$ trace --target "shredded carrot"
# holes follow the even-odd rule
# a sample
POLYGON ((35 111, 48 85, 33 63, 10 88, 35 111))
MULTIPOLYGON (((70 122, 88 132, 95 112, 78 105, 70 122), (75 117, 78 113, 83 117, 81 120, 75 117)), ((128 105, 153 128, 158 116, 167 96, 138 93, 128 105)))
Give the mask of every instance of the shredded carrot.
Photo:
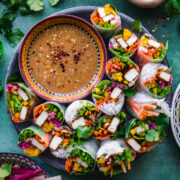
POLYGON ((131 168, 131 165, 129 161, 128 166, 128 170, 132 169, 131 168))
POLYGON ((41 115, 41 113, 44 109, 45 108, 45 104, 41 105, 40 105, 35 108, 34 109, 34 120, 38 120, 37 119, 39 115, 40 113, 41 115))
POLYGON ((77 158, 75 157, 71 157, 66 160, 65 168, 68 173, 70 173, 71 168, 73 161, 77 158))
POLYGON ((122 169, 124 173, 127 173, 127 171, 125 167, 124 163, 121 159, 120 164, 122 169))
POLYGON ((63 148, 69 143, 70 139, 67 139, 67 138, 63 140, 63 146, 62 144, 63 148))

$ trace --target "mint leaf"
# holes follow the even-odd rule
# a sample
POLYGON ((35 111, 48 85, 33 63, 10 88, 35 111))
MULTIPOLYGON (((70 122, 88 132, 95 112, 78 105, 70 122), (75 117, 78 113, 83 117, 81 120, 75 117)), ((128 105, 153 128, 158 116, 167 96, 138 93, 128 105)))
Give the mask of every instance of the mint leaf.
POLYGON ((3 48, 3 44, 1 40, 0 41, 0 60, 2 58, 4 50, 3 48))
POLYGON ((14 31, 9 33, 7 37, 6 37, 11 45, 12 46, 14 46, 20 42, 20 41, 24 36, 24 35, 21 31, 20 29, 15 29, 14 31))
POLYGON ((124 91, 124 96, 126 97, 130 97, 134 96, 137 92, 137 87, 136 86, 125 90, 124 91))
POLYGON ((48 0, 51 6, 56 6, 59 2, 59 0, 48 0))
POLYGON ((77 131, 77 136, 80 140, 82 138, 83 139, 87 139, 91 137, 92 133, 92 129, 86 126, 85 127, 81 126, 78 126, 77 131))
POLYGON ((158 132, 153 129, 148 129, 145 137, 145 140, 151 142, 155 141, 159 141, 160 140, 160 136, 158 132))
POLYGON ((180 1, 178 0, 169 0, 165 3, 164 8, 164 10, 167 15, 170 16, 175 16, 179 14, 180 12, 180 1))
POLYGON ((42 10, 44 5, 42 1, 40 0, 27 0, 27 3, 30 9, 30 10, 35 11, 41 11, 42 10))
POLYGON ((11 175, 12 168, 12 164, 6 164, 8 165, 4 165, 4 166, 0 168, 0 178, 4 178, 10 175, 11 175))
POLYGON ((142 25, 141 21, 137 20, 134 20, 130 25, 132 30, 137 31, 135 32, 141 33, 142 31, 142 25))

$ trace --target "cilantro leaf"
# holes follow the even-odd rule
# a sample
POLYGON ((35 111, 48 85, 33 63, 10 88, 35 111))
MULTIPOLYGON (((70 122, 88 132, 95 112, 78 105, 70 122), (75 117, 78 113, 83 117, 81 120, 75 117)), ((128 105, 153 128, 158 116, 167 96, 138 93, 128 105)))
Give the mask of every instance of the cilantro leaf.
POLYGON ((19 6, 24 4, 24 0, 11 0, 12 7, 13 6, 19 6))
POLYGON ((134 87, 124 90, 124 96, 126 97, 130 97, 134 96, 137 92, 137 88, 135 85, 134 87))
POLYGON ((30 10, 35 11, 41 11, 43 9, 43 5, 44 5, 42 1, 40 0, 27 0, 27 3, 30 9, 30 10))
POLYGON ((1 40, 0 41, 0 60, 2 58, 4 50, 3 48, 3 44, 1 40))
POLYGON ((77 131, 77 136, 80 140, 80 138, 85 139, 87 139, 91 137, 92 133, 92 129, 86 126, 85 127, 81 126, 78 126, 77 131))
POLYGON ((178 0, 169 0, 165 3, 164 8, 164 10, 167 15, 170 16, 175 16, 179 14, 180 12, 180 1, 178 0))
POLYGON ((48 0, 51 6, 56 6, 59 2, 59 0, 48 0))
POLYGON ((160 140, 160 136, 158 132, 153 129, 148 129, 145 137, 145 140, 151 142, 155 141, 159 141, 160 140))
POLYGON ((10 175, 12 170, 12 164, 6 164, 8 165, 4 165, 4 166, 0 168, 0 178, 4 178, 10 175))
POLYGON ((20 41, 24 36, 24 35, 21 31, 20 29, 15 29, 14 31, 9 33, 7 37, 6 37, 11 45, 14 46, 20 42, 20 41))
POLYGON ((33 11, 31 11, 28 7, 24 6, 20 6, 19 9, 20 14, 23 15, 27 15, 33 13, 33 11))
POLYGON ((137 20, 134 20, 130 25, 132 30, 137 31, 135 32, 141 33, 142 31, 142 25, 141 21, 137 20))

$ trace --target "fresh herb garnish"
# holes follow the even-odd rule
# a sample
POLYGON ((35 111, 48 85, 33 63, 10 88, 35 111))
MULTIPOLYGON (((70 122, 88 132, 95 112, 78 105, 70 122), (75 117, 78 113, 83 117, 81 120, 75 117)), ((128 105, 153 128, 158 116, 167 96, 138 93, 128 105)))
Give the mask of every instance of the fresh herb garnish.
POLYGON ((129 97, 130 97, 134 96, 137 92, 137 88, 135 85, 134 87, 127 89, 124 90, 124 96, 129 97))
POLYGON ((7 83, 8 84, 14 82, 19 82, 23 81, 21 74, 18 72, 13 73, 9 78, 8 76, 7 83))
POLYGON ((48 0, 51 6, 56 6, 59 2, 59 0, 48 0))
POLYGON ((36 11, 40 11, 43 10, 43 6, 44 6, 43 2, 40 0, 27 0, 27 3, 29 7, 29 9, 36 12, 36 11))
POLYGON ((142 22, 138 20, 134 20, 130 25, 132 30, 137 31, 135 32, 141 33, 142 31, 142 22))
POLYGON ((180 1, 178 0, 169 0, 165 3, 164 8, 164 10, 167 15, 170 16, 175 16, 179 14, 180 12, 180 1))
POLYGON ((8 164, 4 165, 4 166, 0 168, 0 178, 4 178, 9 176, 10 175, 11 175, 12 168, 12 164, 8 164))

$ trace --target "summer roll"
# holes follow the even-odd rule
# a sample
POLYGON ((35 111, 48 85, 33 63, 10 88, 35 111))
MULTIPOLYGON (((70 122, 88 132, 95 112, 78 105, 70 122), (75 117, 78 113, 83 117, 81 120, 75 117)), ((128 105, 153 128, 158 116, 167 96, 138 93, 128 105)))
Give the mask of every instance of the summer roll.
POLYGON ((141 69, 145 64, 150 63, 156 63, 160 62, 164 59, 166 52, 168 48, 168 44, 167 42, 165 47, 164 44, 160 42, 159 42, 153 38, 150 34, 145 34, 141 37, 139 46, 137 52, 137 54, 135 60, 135 61, 140 67, 141 69))
POLYGON ((50 143, 49 147, 52 154, 56 157, 65 159, 69 156, 71 151, 72 151, 74 145, 74 141, 72 135, 72 130, 67 126, 62 126, 58 128, 55 128, 52 133, 53 137, 50 143))
POLYGON ((9 108, 12 120, 17 123, 22 122, 23 122, 32 118, 32 114, 33 109, 38 102, 38 98, 37 97, 31 90, 31 89, 24 85, 26 84, 22 83, 8 83, 6 87, 6 100, 8 108, 9 108))
POLYGON ((122 170, 125 174, 127 172, 126 168, 128 167, 128 170, 132 169, 130 164, 135 158, 135 154, 131 152, 131 151, 126 145, 124 141, 125 140, 119 139, 116 140, 107 140, 102 142, 100 147, 96 155, 96 160, 99 170, 105 174, 105 175, 109 174, 112 176, 122 172, 122 170))
POLYGON ((139 44, 139 40, 137 36, 128 29, 123 29, 120 31, 114 36, 110 39, 109 44, 109 49, 114 56, 127 57, 131 57, 137 49, 139 44))
POLYGON ((170 116, 170 110, 169 106, 165 101, 164 99, 156 99, 150 96, 142 91, 138 92, 137 92, 135 96, 131 97, 130 97, 127 99, 126 108, 135 116, 141 120, 145 120, 150 118, 156 120, 160 117, 163 116, 169 118, 170 116))
POLYGON ((162 139, 166 134, 164 130, 164 126, 163 126, 159 123, 152 122, 151 120, 141 121, 136 119, 132 119, 128 124, 126 129, 126 133, 125 135, 127 144, 135 151, 139 153, 146 152, 144 151, 149 151, 153 148, 154 144, 159 143, 163 140, 162 139))
POLYGON ((33 157, 33 156, 37 156, 41 153, 45 151, 48 147, 52 137, 51 134, 45 132, 41 129, 33 125, 27 128, 22 130, 19 135, 18 140, 18 145, 23 151, 26 154, 33 157))
POLYGON ((92 13, 91 17, 91 21, 96 29, 102 34, 105 39, 106 37, 106 39, 110 37, 114 34, 119 30, 121 29, 121 19, 116 8, 115 8, 109 4, 107 4, 103 7, 99 7, 92 13))
POLYGON ((64 106, 61 105, 57 103, 53 102, 48 102, 41 104, 34 108, 34 123, 38 126, 42 128, 45 132, 50 132, 56 127, 60 127, 62 124, 64 120, 64 116, 65 110, 64 106))
POLYGON ((127 89, 135 85, 137 80, 139 76, 140 70, 138 66, 132 61, 128 58, 116 57, 108 61, 106 67, 106 73, 109 78, 114 81, 120 84, 121 89, 127 89))
POLYGON ((173 79, 172 76, 170 69, 166 66, 162 64, 158 63, 147 63, 142 69, 140 74, 139 83, 139 87, 150 95, 154 97, 154 98, 158 98, 160 99, 165 97, 170 91, 173 79))
POLYGON ((70 104, 67 109, 65 113, 65 120, 67 124, 71 127, 73 128, 71 129, 77 130, 79 126, 87 127, 91 129, 94 127, 97 121, 101 115, 101 113, 99 109, 95 107, 94 103, 90 102, 92 101, 83 100, 79 100, 70 104))
POLYGON ((83 175, 87 174, 93 171, 95 167, 96 161, 96 155, 98 148, 98 144, 96 141, 90 140, 89 141, 85 141, 87 142, 82 146, 79 146, 73 149, 70 154, 67 160, 66 159, 65 167, 66 171, 70 174, 83 175))
POLYGON ((100 110, 106 114, 112 116, 110 115, 115 115, 119 113, 124 103, 124 96, 123 92, 121 88, 121 85, 110 82, 112 81, 106 80, 104 80, 100 82, 94 90, 93 88, 92 94, 93 100, 98 108, 100 110))
POLYGON ((123 112, 119 112, 117 115, 113 116, 102 116, 98 121, 93 132, 95 138, 98 139, 110 139, 108 138, 114 139, 123 135, 124 133, 125 126, 126 122, 126 114, 123 112))

